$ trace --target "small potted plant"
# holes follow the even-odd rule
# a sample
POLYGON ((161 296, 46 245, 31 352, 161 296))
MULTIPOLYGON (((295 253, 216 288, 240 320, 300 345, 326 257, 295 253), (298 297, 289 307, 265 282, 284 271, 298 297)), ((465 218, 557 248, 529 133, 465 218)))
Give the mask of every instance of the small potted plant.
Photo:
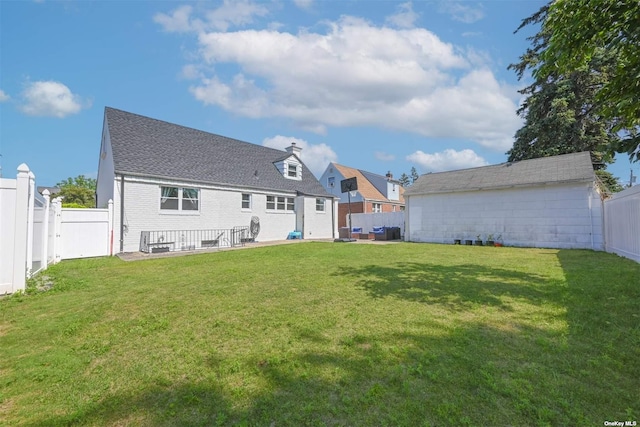
POLYGON ((483 242, 481 238, 481 236, 480 234, 476 236, 475 245, 478 246, 483 246, 483 242))
POLYGON ((502 247, 503 246, 502 235, 498 235, 494 244, 494 246, 498 247, 502 247))
POLYGON ((493 234, 488 234, 486 242, 487 247, 488 246, 494 246, 494 238, 493 234))

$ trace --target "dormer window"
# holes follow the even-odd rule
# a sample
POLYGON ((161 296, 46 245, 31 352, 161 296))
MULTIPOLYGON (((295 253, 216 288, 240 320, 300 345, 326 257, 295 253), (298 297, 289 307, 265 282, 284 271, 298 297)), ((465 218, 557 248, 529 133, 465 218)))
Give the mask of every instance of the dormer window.
POLYGON ((281 175, 285 178, 293 180, 302 180, 302 165, 300 161, 294 156, 289 156, 273 164, 279 171, 281 175))

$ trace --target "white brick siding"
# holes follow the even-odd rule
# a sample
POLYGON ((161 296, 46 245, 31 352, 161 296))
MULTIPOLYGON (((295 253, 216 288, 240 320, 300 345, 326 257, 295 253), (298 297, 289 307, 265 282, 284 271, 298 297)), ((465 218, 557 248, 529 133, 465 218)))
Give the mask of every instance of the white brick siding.
MULTIPOLYGON (((260 220, 260 231, 257 241, 269 241, 286 239, 289 232, 296 230, 296 213, 292 211, 267 211, 266 206, 266 195, 278 195, 296 198, 292 194, 269 192, 258 192, 248 189, 229 189, 204 186, 191 183, 179 183, 171 181, 141 179, 126 176, 124 193, 125 197, 124 222, 125 226, 124 243, 124 252, 139 251, 140 231, 170 230, 229 229, 235 226, 249 226, 252 217, 257 216, 260 220), (199 211, 195 213, 183 213, 175 211, 160 211, 160 186, 171 186, 193 188, 199 188, 199 211), (252 210, 242 209, 242 193, 252 194, 252 210)), ((298 197, 304 203, 296 202, 296 209, 304 206, 305 238, 331 238, 333 234, 330 201, 327 201, 327 211, 323 213, 315 213, 315 197, 298 197)), ((120 180, 118 176, 114 181, 114 248, 118 253, 120 246, 120 180)))

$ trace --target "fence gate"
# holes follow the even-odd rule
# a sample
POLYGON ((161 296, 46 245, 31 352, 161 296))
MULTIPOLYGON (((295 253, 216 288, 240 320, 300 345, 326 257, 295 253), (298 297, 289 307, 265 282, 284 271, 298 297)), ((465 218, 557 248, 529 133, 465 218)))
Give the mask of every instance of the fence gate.
POLYGON ((61 213, 60 224, 60 234, 62 237, 60 241, 60 253, 61 259, 67 259, 80 258, 110 255, 111 251, 110 214, 109 209, 79 209, 63 208, 61 213))

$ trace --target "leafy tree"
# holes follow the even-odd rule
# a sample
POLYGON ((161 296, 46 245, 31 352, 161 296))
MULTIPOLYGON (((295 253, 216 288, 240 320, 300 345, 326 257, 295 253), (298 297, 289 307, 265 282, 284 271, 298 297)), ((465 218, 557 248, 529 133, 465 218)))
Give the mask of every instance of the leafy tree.
MULTIPOLYGON (((617 120, 602 117, 595 107, 595 99, 600 87, 608 82, 613 64, 613 56, 600 48, 594 54, 590 62, 570 72, 564 73, 553 72, 549 75, 536 77, 534 82, 520 91, 526 98, 517 113, 525 119, 523 127, 516 132, 514 145, 507 153, 510 161, 514 161, 584 151, 591 151, 595 168, 603 167, 603 162, 611 162, 614 156, 608 149, 618 145, 621 139, 616 130, 617 120)), ((514 71, 521 80, 527 71, 536 71, 543 60, 543 53, 547 48, 552 35, 544 25, 549 9, 548 4, 533 15, 523 20, 517 31, 528 25, 543 23, 537 35, 529 38, 533 45, 520 57, 520 61, 508 67, 514 71)))
POLYGON ((402 173, 399 179, 399 181, 402 187, 409 187, 411 182, 409 177, 406 173, 402 173))
POLYGON ((57 196, 63 196, 63 206, 80 206, 90 208, 95 207, 95 194, 97 182, 92 178, 88 178, 83 175, 80 175, 74 178, 68 178, 58 183, 55 185, 61 189, 57 196))
POLYGON ((600 183, 604 186, 604 190, 610 193, 613 193, 621 191, 624 189, 618 181, 611 172, 604 170, 597 170, 596 174, 599 179, 600 183))
POLYGON ((613 125, 611 131, 620 135, 620 139, 611 141, 604 147, 608 156, 613 157, 616 152, 626 152, 632 161, 640 161, 640 102, 640 53, 640 42, 639 5, 637 0, 555 0, 543 8, 544 12, 538 14, 537 19, 529 22, 541 22, 541 29, 537 37, 538 46, 531 51, 538 56, 536 63, 530 65, 537 82, 552 80, 559 76, 566 76, 581 70, 589 70, 593 73, 601 73, 604 79, 594 83, 594 95, 589 107, 590 113, 600 117, 608 123, 613 125), (602 69, 592 67, 603 55, 604 51, 607 57, 607 67, 602 69))
POLYGON ((415 167, 412 167, 410 171, 411 184, 415 183, 418 180, 419 176, 415 167))

